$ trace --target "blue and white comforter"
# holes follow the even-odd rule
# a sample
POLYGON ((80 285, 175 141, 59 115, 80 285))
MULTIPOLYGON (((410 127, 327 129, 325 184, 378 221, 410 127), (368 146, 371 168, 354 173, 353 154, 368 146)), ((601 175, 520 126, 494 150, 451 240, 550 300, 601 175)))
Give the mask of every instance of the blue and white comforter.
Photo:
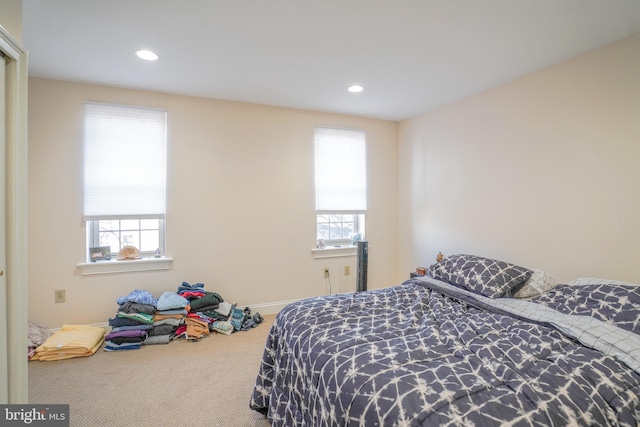
MULTIPOLYGON (((585 303, 592 306, 589 310, 601 312, 601 318, 586 317, 586 307, 574 308, 558 294, 536 298, 532 302, 505 298, 489 299, 430 278, 411 280, 392 288, 309 299, 288 305, 277 316, 270 331, 250 404, 251 409, 266 413, 271 426, 490 426, 494 425, 527 426, 610 425, 637 426, 640 422, 640 338, 627 319, 617 326, 619 312, 629 310, 629 298, 610 298, 603 313, 600 299, 585 303)), ((567 294, 591 291, 585 288, 576 287, 567 294)))

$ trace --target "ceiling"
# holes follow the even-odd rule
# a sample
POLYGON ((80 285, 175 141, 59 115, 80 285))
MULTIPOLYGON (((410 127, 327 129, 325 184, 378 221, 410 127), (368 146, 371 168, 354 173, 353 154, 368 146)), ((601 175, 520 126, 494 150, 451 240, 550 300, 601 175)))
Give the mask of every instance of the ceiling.
POLYGON ((29 53, 30 76, 203 97, 330 112, 399 121, 474 94, 526 74, 640 32, 640 0, 236 0, 23 0, 23 42, 29 53), (147 62, 135 57, 135 50, 150 49, 160 55, 156 62, 147 62), (356 94, 346 91, 354 83, 364 86, 364 91, 356 94))

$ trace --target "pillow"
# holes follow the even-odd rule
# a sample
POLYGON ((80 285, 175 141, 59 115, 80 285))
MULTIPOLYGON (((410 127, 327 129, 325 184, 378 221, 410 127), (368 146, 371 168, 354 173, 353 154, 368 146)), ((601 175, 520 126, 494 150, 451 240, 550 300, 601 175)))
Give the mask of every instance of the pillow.
POLYGON ((429 266, 429 275, 438 279, 490 298, 509 297, 519 291, 533 273, 529 269, 505 262, 472 255, 457 254, 444 258, 441 262, 429 266))
POLYGON ((529 298, 538 296, 552 289, 556 286, 556 283, 552 277, 548 275, 545 271, 533 269, 530 277, 524 285, 514 296, 514 298, 529 298))
POLYGON ((607 284, 619 286, 640 286, 636 284, 614 280, 607 279, 591 278, 578 278, 571 281, 566 285, 571 286, 579 286, 596 285, 607 284))
POLYGON ((566 285, 561 284, 552 290, 535 299, 535 302, 556 310, 562 313, 580 316, 588 316, 640 335, 640 286, 615 280, 586 278, 579 278, 566 285))

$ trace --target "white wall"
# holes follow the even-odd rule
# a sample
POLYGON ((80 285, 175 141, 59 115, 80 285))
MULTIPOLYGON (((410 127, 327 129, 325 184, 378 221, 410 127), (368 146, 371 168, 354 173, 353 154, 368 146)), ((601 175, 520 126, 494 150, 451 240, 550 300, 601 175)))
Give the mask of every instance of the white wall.
POLYGON ((605 277, 640 283, 640 167, 640 34, 628 39, 524 77, 480 94, 401 123, 399 131, 400 244, 399 261, 400 270, 433 263, 436 254, 471 253, 547 270, 560 282, 583 276, 605 277))
POLYGON ((45 327, 58 327, 65 323, 101 323, 115 314, 117 298, 136 288, 150 290, 156 297, 166 290, 174 291, 182 281, 204 283, 206 289, 220 293, 225 299, 243 305, 264 304, 320 295, 327 291, 321 268, 331 267, 333 291, 355 291, 355 257, 319 261, 312 258, 311 251, 315 243, 315 205, 313 175, 313 144, 314 126, 319 125, 364 129, 367 135, 369 209, 366 226, 370 247, 369 287, 374 288, 397 284, 397 123, 331 114, 70 83, 35 78, 30 80, 29 224, 30 248, 29 280, 30 284, 29 319, 45 327), (106 275, 95 277, 80 276, 75 264, 86 260, 85 228, 82 222, 82 156, 83 102, 87 100, 165 108, 168 112, 168 173, 167 254, 175 259, 171 271, 106 275), (54 289, 66 289, 66 303, 54 303, 54 289), (351 266, 352 276, 342 275, 344 265, 351 266))

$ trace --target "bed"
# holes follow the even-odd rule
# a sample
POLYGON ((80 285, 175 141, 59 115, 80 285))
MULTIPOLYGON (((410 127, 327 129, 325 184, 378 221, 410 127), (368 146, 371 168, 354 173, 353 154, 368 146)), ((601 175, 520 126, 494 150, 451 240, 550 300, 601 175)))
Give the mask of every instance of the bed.
POLYGON ((249 407, 266 415, 271 426, 556 426, 611 425, 638 426, 640 420, 640 289, 636 285, 597 279, 579 279, 564 285, 549 284, 546 274, 496 260, 463 254, 448 257, 428 268, 427 276, 411 279, 398 286, 350 294, 340 294, 307 299, 286 306, 276 317, 269 333, 249 407), (513 298, 520 293, 528 298, 513 298))

